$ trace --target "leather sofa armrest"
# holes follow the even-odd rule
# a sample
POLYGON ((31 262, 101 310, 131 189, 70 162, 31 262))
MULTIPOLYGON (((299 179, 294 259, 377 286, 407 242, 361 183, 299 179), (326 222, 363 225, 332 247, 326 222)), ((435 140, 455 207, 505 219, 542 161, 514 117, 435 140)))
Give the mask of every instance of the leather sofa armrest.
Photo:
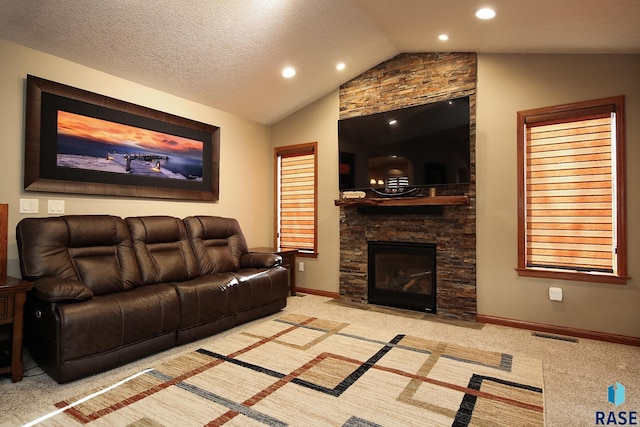
POLYGON ((241 268, 261 268, 263 267, 270 268, 282 265, 282 258, 279 254, 265 253, 248 253, 240 256, 240 262, 241 268))
POLYGON ((56 278, 42 278, 34 281, 32 292, 35 296, 42 300, 50 302, 60 302, 83 301, 93 298, 93 292, 83 283, 76 280, 56 278))

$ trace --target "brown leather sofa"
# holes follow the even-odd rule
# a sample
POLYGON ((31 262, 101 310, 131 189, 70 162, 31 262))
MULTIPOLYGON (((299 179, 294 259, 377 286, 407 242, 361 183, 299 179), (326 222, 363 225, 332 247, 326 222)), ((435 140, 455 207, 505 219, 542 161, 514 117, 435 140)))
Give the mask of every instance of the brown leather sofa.
POLYGON ((43 218, 25 218, 17 224, 16 232, 22 277, 33 282, 33 290, 28 293, 25 309, 25 342, 36 362, 57 382, 64 383, 125 364, 136 359, 179 345, 206 337, 244 322, 276 312, 285 307, 288 290, 288 274, 279 255, 249 253, 244 236, 236 219, 207 216, 197 216, 181 219, 168 216, 120 217, 104 215, 81 215, 43 218))

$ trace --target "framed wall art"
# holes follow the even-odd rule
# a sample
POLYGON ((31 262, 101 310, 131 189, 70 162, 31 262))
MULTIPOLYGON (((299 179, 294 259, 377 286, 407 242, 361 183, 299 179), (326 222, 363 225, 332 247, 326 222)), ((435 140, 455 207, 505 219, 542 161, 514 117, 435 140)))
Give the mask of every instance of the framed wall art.
POLYGON ((36 77, 27 75, 27 88, 24 172, 24 191, 30 191, 170 199, 217 201, 219 194, 219 127, 195 121, 36 77))

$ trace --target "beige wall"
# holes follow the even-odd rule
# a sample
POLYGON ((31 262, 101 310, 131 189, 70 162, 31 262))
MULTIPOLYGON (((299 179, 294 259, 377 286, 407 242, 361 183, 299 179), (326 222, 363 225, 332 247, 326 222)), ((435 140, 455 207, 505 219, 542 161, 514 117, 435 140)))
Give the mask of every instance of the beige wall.
MULTIPOLYGON (((640 102, 640 56, 498 55, 479 55, 477 97, 477 273, 478 314, 629 336, 640 337, 640 293, 637 276, 640 272, 640 240, 630 237, 639 235, 640 199, 640 168, 635 167, 633 159, 640 159, 640 102), (525 109, 610 96, 626 94, 627 122, 629 271, 632 278, 625 286, 525 278, 518 277, 515 271, 517 248, 516 111, 525 109), (564 292, 564 302, 551 302, 548 298, 549 286, 561 287, 564 292)), ((272 144, 285 145, 318 140, 320 156, 319 235, 320 255, 317 260, 306 262, 306 271, 298 274, 300 286, 338 293, 339 260, 336 256, 339 250, 339 209, 332 204, 337 195, 337 120, 339 104, 337 94, 332 94, 272 126, 272 144)))
MULTIPOLYGON (((640 272, 640 244, 638 220, 640 216, 640 170, 632 161, 640 156, 640 78, 640 56, 496 55, 479 54, 478 60, 477 125, 477 282, 479 314, 640 337, 640 293, 637 276, 640 272), (630 282, 624 286, 519 278, 515 272, 517 235, 516 143, 515 126, 516 110, 626 94, 627 122, 628 242, 630 282), (550 302, 547 295, 549 286, 560 286, 564 292, 564 302, 550 302)), ((14 229, 22 215, 17 212, 20 197, 37 198, 40 202, 40 216, 46 216, 47 199, 65 199, 67 214, 107 213, 121 216, 163 214, 183 217, 194 213, 238 217, 250 245, 271 245, 273 228, 273 147, 317 141, 319 161, 318 221, 319 225, 319 258, 299 258, 305 265, 305 271, 296 273, 299 287, 337 293, 339 276, 339 210, 332 201, 338 197, 337 126, 339 103, 337 90, 269 128, 248 120, 90 69, 73 63, 0 40, 0 109, 2 176, 0 203, 9 203, 9 274, 19 275, 14 229), (22 192, 25 78, 27 73, 221 127, 221 172, 220 202, 204 203, 32 193, 22 192)))
POLYGON ((477 221, 478 311, 482 314, 576 328, 640 337, 640 280, 640 246, 638 220, 640 216, 640 169, 635 166, 635 160, 640 159, 640 81, 640 56, 516 55, 479 55, 477 113, 477 221), (514 270, 517 260, 516 111, 611 96, 626 95, 627 195, 629 273, 632 278, 625 286, 518 277, 514 270), (564 302, 551 302, 548 297, 549 286, 562 287, 564 295, 564 302))
POLYGON ((39 214, 30 216, 47 216, 46 208, 48 199, 65 200, 65 214, 111 214, 122 216, 165 214, 181 217, 197 214, 205 214, 234 217, 238 219, 250 246, 264 246, 271 242, 272 231, 271 184, 265 177, 270 177, 271 149, 269 145, 269 127, 152 89, 2 40, 0 40, 0 127, 1 131, 0 154, 2 161, 2 183, 0 187, 0 203, 9 203, 8 274, 20 276, 15 237, 15 226, 19 220, 27 215, 19 213, 19 198, 34 198, 39 200, 39 214), (22 174, 23 164, 25 79, 27 74, 33 75, 191 119, 221 127, 221 144, 220 199, 218 203, 192 202, 129 198, 115 198, 29 192, 23 192, 22 174))
MULTIPOLYGON (((303 288, 308 288, 335 293, 338 293, 339 273, 339 208, 334 205, 334 200, 338 198, 338 159, 337 136, 338 104, 339 99, 337 90, 272 126, 271 131, 271 139, 273 148, 280 146, 298 144, 317 141, 318 145, 318 243, 318 258, 297 257, 297 262, 304 262, 304 272, 296 271, 296 285, 303 288)), ((271 157, 275 156, 272 149, 271 157)))

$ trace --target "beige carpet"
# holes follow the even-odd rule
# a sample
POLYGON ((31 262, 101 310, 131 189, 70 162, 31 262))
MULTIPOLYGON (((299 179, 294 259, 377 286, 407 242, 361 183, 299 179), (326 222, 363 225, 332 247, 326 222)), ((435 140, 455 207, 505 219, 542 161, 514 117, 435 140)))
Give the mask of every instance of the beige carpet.
MULTIPOLYGON (((281 313, 280 317, 255 323, 243 331, 208 342, 200 349, 174 357, 131 379, 43 421, 40 425, 71 426, 75 425, 188 426, 192 425, 345 426, 544 426, 544 406, 542 364, 539 360, 526 356, 476 349, 462 345, 412 336, 408 331, 376 328, 291 313, 281 313)), ((55 407, 64 408, 87 395, 83 394, 56 403, 55 407)), ((94 389, 98 391, 111 384, 102 384, 94 389)))
POLYGON ((75 396, 88 394, 98 386, 111 384, 145 369, 152 368, 181 355, 202 348, 213 349, 218 341, 251 329, 258 325, 286 314, 299 313, 377 331, 391 331, 429 340, 456 343, 464 346, 492 352, 502 352, 541 360, 543 365, 545 422, 547 427, 582 427, 596 424, 596 412, 617 410, 636 411, 640 409, 640 348, 585 339, 572 342, 535 336, 531 331, 489 324, 480 324, 443 321, 432 316, 398 315, 376 310, 362 310, 353 305, 338 304, 329 298, 298 292, 298 296, 289 298, 287 306, 282 312, 238 326, 208 338, 164 351, 100 374, 62 385, 56 383, 47 375, 25 354, 25 376, 22 382, 12 383, 8 376, 0 376, 0 427, 18 427, 51 411, 54 402, 71 399, 75 396), (608 401, 608 388, 617 381, 627 388, 625 403, 617 408, 608 401))

